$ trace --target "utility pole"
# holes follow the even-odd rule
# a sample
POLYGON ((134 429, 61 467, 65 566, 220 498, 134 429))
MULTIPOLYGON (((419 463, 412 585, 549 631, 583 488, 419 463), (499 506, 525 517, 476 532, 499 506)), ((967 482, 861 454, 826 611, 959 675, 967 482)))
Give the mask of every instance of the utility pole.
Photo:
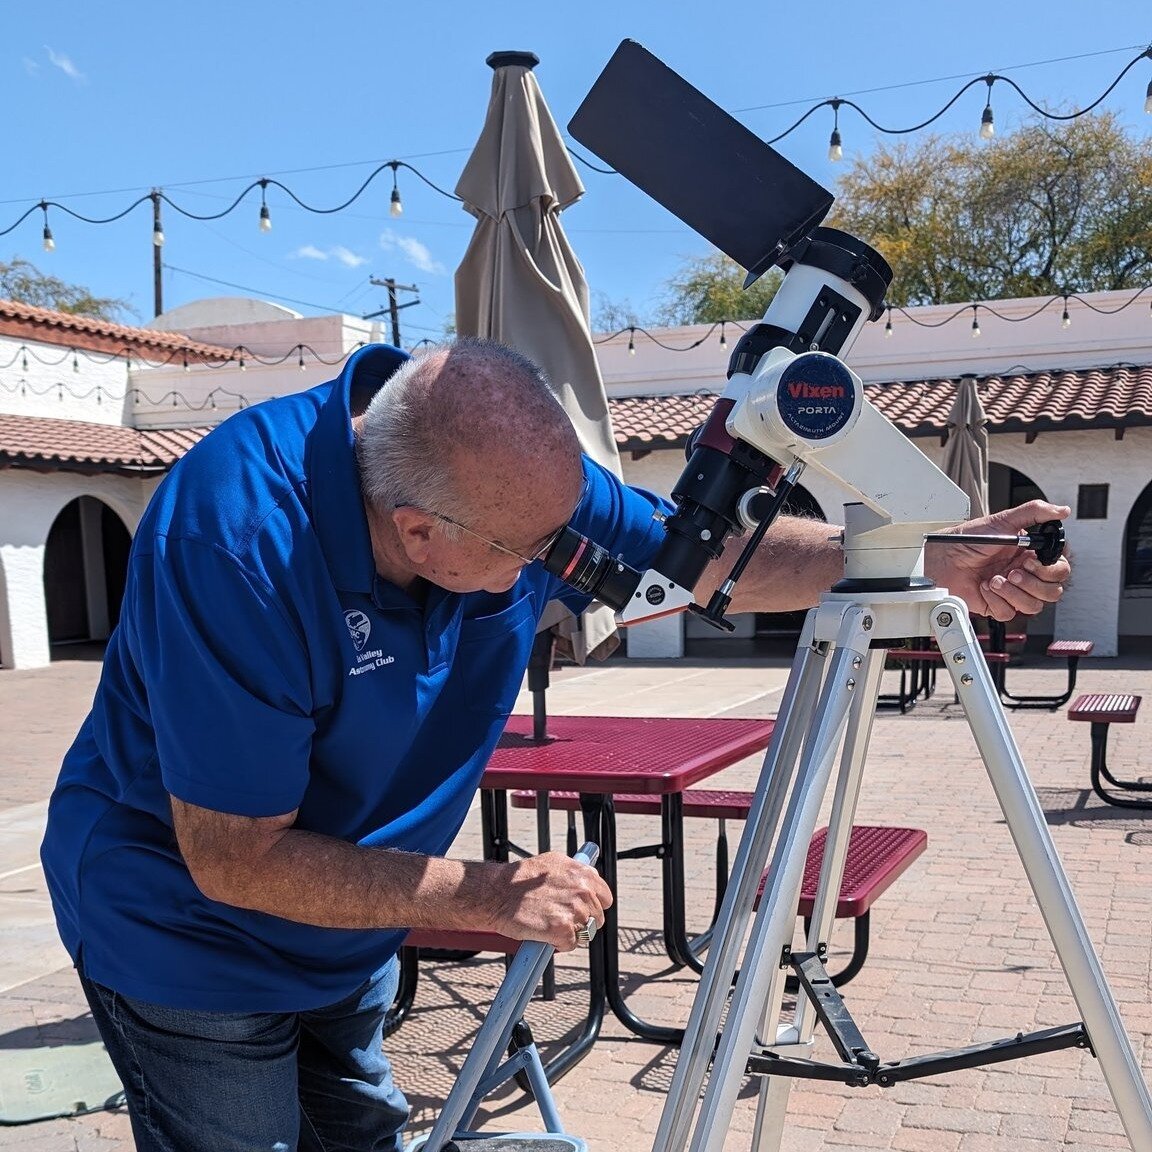
POLYGON ((153 204, 153 228, 152 239, 153 273, 154 316, 158 316, 163 312, 162 266, 162 247, 164 239, 160 208, 161 198, 158 190, 153 190, 150 194, 153 204))
POLYGON ((397 348, 401 347, 401 339, 399 319, 399 311, 403 308, 409 307, 420 303, 418 299, 398 304, 397 293, 401 291, 416 293, 419 289, 415 286, 397 284, 393 278, 378 279, 374 277, 369 277, 369 282, 374 286, 383 287, 387 290, 389 302, 387 308, 364 315, 363 319, 374 319, 382 316, 387 312, 390 317, 391 324, 392 344, 397 348))

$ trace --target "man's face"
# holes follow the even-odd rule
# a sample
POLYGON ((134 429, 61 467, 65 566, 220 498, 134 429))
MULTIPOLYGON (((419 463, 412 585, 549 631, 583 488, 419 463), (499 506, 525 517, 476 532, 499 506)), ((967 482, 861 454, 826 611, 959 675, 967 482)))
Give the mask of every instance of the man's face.
POLYGON ((563 469, 564 475, 535 476, 531 471, 520 471, 517 491, 509 491, 514 485, 485 484, 484 478, 470 488, 479 495, 474 508, 451 513, 432 512, 437 523, 432 533, 427 562, 421 575, 438 585, 454 592, 486 591, 499 594, 512 588, 526 566, 541 559, 571 518, 582 496, 583 480, 578 468, 563 469))

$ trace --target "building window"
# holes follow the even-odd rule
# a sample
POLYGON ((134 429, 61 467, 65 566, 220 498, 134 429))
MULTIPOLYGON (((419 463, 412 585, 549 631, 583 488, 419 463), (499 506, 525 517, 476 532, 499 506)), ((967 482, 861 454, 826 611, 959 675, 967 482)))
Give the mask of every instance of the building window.
POLYGON ((1152 589, 1152 484, 1149 484, 1135 502, 1126 524, 1125 543, 1124 585, 1126 589, 1152 589))
POLYGON ((1077 518, 1082 520, 1091 519, 1107 519, 1109 484, 1081 484, 1078 489, 1077 518))

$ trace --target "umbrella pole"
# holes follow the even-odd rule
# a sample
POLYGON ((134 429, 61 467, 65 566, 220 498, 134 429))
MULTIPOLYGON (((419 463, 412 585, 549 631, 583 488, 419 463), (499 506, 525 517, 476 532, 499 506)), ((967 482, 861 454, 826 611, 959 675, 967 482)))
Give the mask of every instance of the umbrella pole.
POLYGON ((528 686, 533 698, 533 739, 540 744, 547 740, 546 690, 549 686, 549 674, 553 657, 554 637, 550 629, 536 634, 528 666, 528 686))

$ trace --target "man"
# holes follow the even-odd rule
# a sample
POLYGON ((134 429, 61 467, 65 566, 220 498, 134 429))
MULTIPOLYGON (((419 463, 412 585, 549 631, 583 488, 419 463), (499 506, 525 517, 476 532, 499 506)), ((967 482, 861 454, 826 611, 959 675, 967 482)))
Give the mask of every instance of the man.
MULTIPOLYGON (((382 1021, 396 989, 396 952, 408 926, 486 930, 572 949, 613 898, 595 870, 553 853, 509 864, 445 859, 518 691, 544 604, 559 596, 577 613, 588 603, 536 563, 566 523, 645 568, 661 543, 657 497, 629 488, 582 457, 572 428, 535 365, 500 345, 465 340, 415 359, 382 345, 357 352, 336 382, 239 412, 185 456, 157 491, 136 533, 120 624, 110 641, 92 712, 67 756, 51 804, 43 857, 62 936, 77 965, 95 1019, 125 1086, 139 1150, 396 1149, 407 1110, 380 1046, 382 1021)), ((1059 597, 1067 563, 1044 569, 1012 549, 949 548, 933 568, 980 613, 1034 612, 1059 597)), ((788 520, 773 530, 742 584, 735 609, 781 610, 805 606, 798 589, 831 585, 841 565, 825 526, 788 520)), ((979 526, 1007 532, 1069 511, 1035 502, 979 526)), ((727 573, 719 563, 702 584, 713 586, 727 573)))

